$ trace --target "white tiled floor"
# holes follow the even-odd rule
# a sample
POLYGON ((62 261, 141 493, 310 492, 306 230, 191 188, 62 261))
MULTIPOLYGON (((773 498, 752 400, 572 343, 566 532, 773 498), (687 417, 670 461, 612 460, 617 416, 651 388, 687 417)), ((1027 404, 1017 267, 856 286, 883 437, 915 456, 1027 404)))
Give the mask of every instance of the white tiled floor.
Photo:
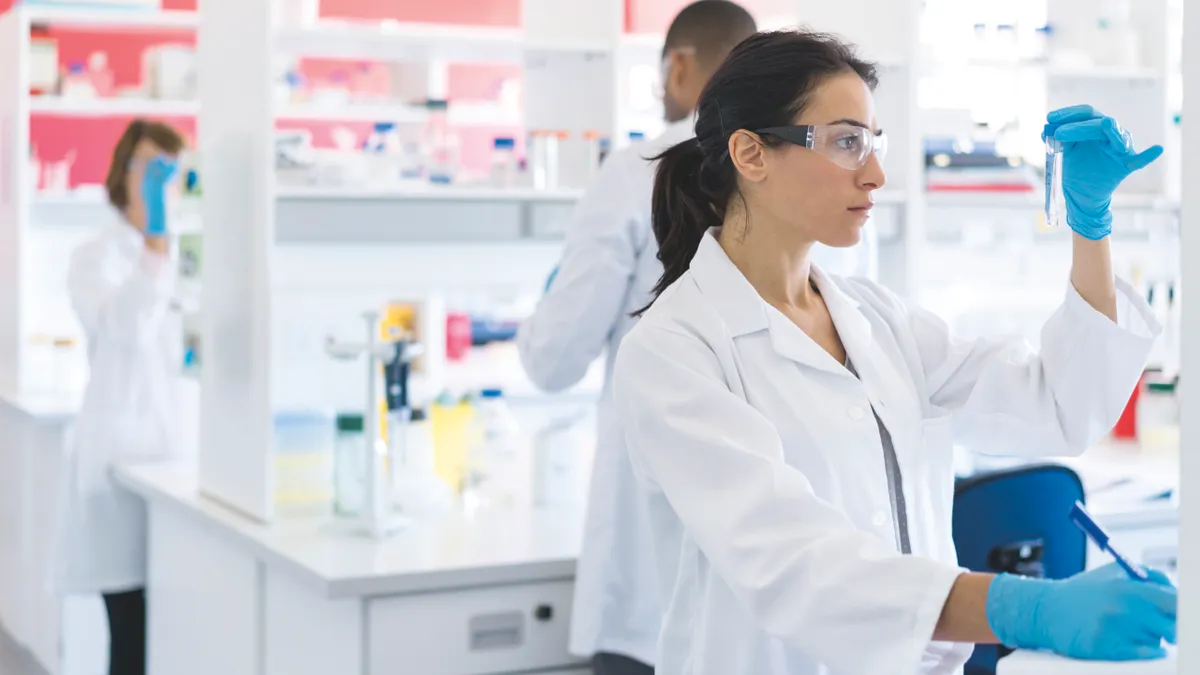
POLYGON ((44 671, 35 664, 31 656, 19 647, 7 633, 0 629, 0 675, 45 675, 44 671))

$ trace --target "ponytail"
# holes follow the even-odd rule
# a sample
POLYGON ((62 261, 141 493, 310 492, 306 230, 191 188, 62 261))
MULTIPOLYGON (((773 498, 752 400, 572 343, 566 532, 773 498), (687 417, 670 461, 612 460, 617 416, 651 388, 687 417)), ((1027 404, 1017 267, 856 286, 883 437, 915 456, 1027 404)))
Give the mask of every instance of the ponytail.
MULTIPOLYGON (((698 139, 692 138, 670 148, 650 160, 658 162, 652 196, 652 227, 658 247, 658 260, 663 264, 664 272, 652 290, 655 300, 687 271, 706 233, 710 228, 722 225, 728 200, 735 184, 731 165, 723 166, 707 156, 698 139)), ((653 305, 653 301, 633 314, 639 317, 653 305)))

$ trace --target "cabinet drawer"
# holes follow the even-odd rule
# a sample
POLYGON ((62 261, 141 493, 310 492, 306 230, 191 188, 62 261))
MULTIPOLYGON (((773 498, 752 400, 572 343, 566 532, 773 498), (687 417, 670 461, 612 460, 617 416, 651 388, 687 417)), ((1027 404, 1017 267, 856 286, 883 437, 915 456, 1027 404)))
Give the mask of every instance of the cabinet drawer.
POLYGON ((403 672, 420 673, 424 675, 476 675, 573 666, 580 662, 567 652, 573 582, 562 582, 492 587, 462 591, 381 598, 368 601, 368 662, 370 675, 390 675, 403 672))

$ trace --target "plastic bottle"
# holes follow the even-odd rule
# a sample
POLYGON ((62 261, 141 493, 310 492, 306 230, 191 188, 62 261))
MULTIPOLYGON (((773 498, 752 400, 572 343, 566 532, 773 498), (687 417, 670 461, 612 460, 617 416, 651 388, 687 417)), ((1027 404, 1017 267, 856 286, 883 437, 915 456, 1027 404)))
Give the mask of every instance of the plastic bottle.
POLYGON ((1046 124, 1043 133, 1045 140, 1046 157, 1045 170, 1045 219, 1047 228, 1058 228, 1065 224, 1066 214, 1066 205, 1062 186, 1063 176, 1063 146, 1053 135, 1060 125, 1054 124, 1046 124))
POLYGON ((480 507, 510 506, 516 503, 516 489, 520 488, 517 467, 519 457, 518 446, 520 430, 499 389, 488 389, 482 391, 476 407, 475 430, 473 441, 468 453, 463 499, 464 507, 470 510, 480 507))
POLYGON ((403 512, 422 513, 441 511, 452 505, 450 487, 439 478, 435 468, 435 451, 431 422, 423 408, 412 408, 402 423, 394 428, 391 435, 391 444, 396 461, 392 465, 393 499, 403 512))
POLYGON ((493 141, 493 150, 491 158, 491 181, 494 186, 500 188, 510 188, 515 186, 517 169, 515 151, 515 140, 511 137, 495 137, 493 141))
POLYGON ((339 516, 356 517, 361 511, 365 497, 366 464, 368 457, 363 415, 355 413, 337 415, 336 428, 334 478, 334 513, 339 516))
POLYGON ((559 188, 559 154, 560 144, 569 135, 564 131, 542 130, 533 130, 529 133, 531 148, 531 167, 533 175, 533 188, 541 190, 552 190, 559 188))
POLYGON ((457 136, 451 132, 448 116, 448 101, 440 99, 430 99, 426 104, 428 115, 424 132, 424 138, 428 153, 428 175, 431 183, 440 184, 448 184, 453 183, 459 168, 459 144, 457 136))

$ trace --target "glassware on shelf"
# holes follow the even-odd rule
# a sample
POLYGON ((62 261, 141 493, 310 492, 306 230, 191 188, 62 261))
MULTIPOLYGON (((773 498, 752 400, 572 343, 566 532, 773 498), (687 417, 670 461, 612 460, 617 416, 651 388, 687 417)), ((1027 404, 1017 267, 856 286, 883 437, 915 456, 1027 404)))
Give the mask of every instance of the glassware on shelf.
POLYGON ((60 97, 67 99, 93 99, 97 97, 97 92, 87 74, 85 62, 80 61, 74 61, 69 64, 60 84, 60 97))
POLYGON ((567 137, 567 132, 552 130, 531 130, 529 134, 530 144, 530 166, 533 177, 533 188, 541 190, 552 190, 559 188, 559 156, 560 142, 567 137))
POLYGON ((493 149, 491 159, 491 182, 493 186, 501 188, 510 188, 515 187, 517 167, 515 151, 515 139, 511 137, 495 137, 493 141, 493 149))
POLYGON ((450 127, 448 115, 448 102, 443 99, 431 99, 426 102, 427 118, 424 130, 424 140, 427 150, 427 169, 430 182, 436 184, 449 184, 454 182, 459 169, 460 141, 450 127))
POLYGON ((594 177, 598 172, 609 151, 611 145, 609 139, 603 136, 597 131, 593 130, 589 130, 582 135, 587 144, 588 154, 588 178, 594 177))

